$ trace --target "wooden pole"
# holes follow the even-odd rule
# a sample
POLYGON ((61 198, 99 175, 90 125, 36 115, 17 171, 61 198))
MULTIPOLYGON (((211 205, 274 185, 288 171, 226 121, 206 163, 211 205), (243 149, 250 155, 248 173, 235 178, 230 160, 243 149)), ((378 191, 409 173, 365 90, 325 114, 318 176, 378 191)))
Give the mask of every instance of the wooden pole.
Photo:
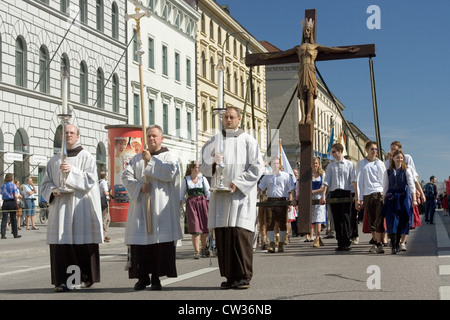
MULTIPOLYGON (((142 48, 142 44, 140 32, 140 19, 145 16, 150 17, 150 11, 144 9, 144 13, 139 13, 142 7, 138 1, 133 1, 135 8, 136 13, 131 15, 127 15, 126 18, 130 17, 135 19, 136 23, 136 32, 137 36, 138 48, 136 53, 138 57, 139 67, 140 91, 140 99, 141 117, 142 125, 143 143, 143 147, 148 149, 147 142, 146 130, 145 119, 145 107, 144 94, 143 79, 142 60, 142 56, 144 52, 142 48)), ((146 207, 147 227, 147 231, 150 235, 152 232, 152 228, 150 206, 150 198, 149 194, 146 194, 146 207)), ((146 167, 149 161, 144 161, 145 167, 146 167)), ((146 177, 146 183, 150 183, 148 177, 146 177)))

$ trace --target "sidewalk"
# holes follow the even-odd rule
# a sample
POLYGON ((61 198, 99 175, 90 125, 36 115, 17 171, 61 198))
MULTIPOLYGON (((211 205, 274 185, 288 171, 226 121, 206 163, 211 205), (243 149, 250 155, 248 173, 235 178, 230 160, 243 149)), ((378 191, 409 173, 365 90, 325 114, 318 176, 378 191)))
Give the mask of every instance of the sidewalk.
MULTIPOLYGON (((6 235, 7 239, 0 239, 0 261, 1 261, 7 258, 12 258, 16 257, 21 258, 44 254, 48 254, 49 250, 49 246, 46 242, 47 224, 36 223, 36 227, 40 230, 28 230, 24 227, 17 233, 22 236, 19 238, 14 238, 10 230, 7 231, 6 235)), ((104 243, 104 245, 121 243, 124 244, 124 239, 125 227, 109 227, 108 234, 111 240, 109 243, 104 243)))

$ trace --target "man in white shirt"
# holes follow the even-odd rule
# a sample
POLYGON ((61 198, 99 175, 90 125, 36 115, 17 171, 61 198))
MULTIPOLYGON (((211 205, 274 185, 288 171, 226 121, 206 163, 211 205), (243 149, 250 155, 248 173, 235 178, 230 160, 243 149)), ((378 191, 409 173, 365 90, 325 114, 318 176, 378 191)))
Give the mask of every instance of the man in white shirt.
POLYGON ((351 185, 356 191, 356 177, 354 165, 351 161, 344 159, 343 150, 343 146, 339 143, 335 143, 331 148, 331 152, 334 158, 334 159, 327 167, 325 177, 324 186, 320 202, 322 204, 326 204, 325 195, 328 189, 329 191, 329 195, 328 199, 341 198, 344 202, 332 203, 329 205, 333 216, 337 242, 338 242, 338 247, 335 251, 346 251, 350 250, 350 215, 352 202, 351 197, 351 185), (349 199, 346 201, 343 199, 349 199))
POLYGON ((371 252, 384 253, 384 250, 382 244, 385 232, 384 225, 384 218, 381 213, 381 209, 383 205, 383 181, 384 173, 386 170, 384 163, 376 157, 378 150, 377 143, 373 141, 370 141, 366 143, 365 149, 367 153, 366 157, 358 162, 356 170, 357 182, 357 189, 356 193, 358 197, 356 205, 357 210, 364 209, 368 216, 369 226, 374 241, 376 242, 370 250, 371 252))
POLYGON ((274 230, 276 222, 278 222, 280 233, 280 240, 278 246, 278 252, 284 252, 284 241, 286 237, 287 229, 287 219, 288 205, 277 205, 276 202, 285 201, 292 201, 292 191, 295 190, 295 186, 291 177, 287 172, 280 171, 280 161, 278 158, 274 158, 271 162, 272 174, 266 175, 262 178, 257 188, 262 191, 266 190, 267 202, 274 202, 274 205, 267 208, 266 217, 266 221, 267 235, 270 242, 268 252, 273 253, 275 252, 275 234, 274 230))

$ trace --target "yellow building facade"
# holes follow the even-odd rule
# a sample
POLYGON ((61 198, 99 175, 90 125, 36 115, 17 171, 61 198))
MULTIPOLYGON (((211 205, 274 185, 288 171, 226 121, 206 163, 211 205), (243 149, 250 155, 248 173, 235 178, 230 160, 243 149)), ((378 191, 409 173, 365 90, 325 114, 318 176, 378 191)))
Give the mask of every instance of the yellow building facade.
POLYGON ((218 65, 223 65, 224 107, 232 106, 240 108, 242 114, 241 127, 258 141, 261 150, 264 154, 267 144, 265 68, 260 66, 251 69, 245 65, 245 54, 266 52, 267 50, 242 26, 231 16, 227 6, 221 6, 213 0, 198 0, 198 10, 201 15, 197 30, 197 109, 198 143, 199 151, 206 141, 220 130, 220 115, 213 111, 219 107, 219 78, 218 65))

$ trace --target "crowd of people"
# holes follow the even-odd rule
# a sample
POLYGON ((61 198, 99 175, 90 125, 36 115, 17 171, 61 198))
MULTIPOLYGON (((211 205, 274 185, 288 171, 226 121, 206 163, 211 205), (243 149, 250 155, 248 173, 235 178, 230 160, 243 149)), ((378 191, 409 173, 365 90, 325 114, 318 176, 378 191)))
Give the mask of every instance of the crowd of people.
MULTIPOLYGON (((437 201, 436 177, 432 176, 429 183, 422 188, 411 156, 403 152, 401 143, 397 140, 391 143, 391 148, 384 163, 378 158, 378 147, 376 142, 370 141, 365 145, 366 157, 355 165, 348 158, 343 156, 343 146, 337 142, 331 148, 333 159, 327 166, 326 171, 322 170, 320 158, 313 158, 312 192, 313 200, 319 200, 319 204, 313 204, 311 215, 311 233, 305 234, 305 242, 313 241, 313 247, 320 247, 324 245, 321 236, 321 227, 326 226, 326 236, 337 239, 337 246, 336 251, 346 251, 351 250, 351 245, 359 243, 358 226, 359 221, 363 221, 362 232, 372 234, 370 252, 379 253, 384 253, 386 247, 390 246, 392 254, 396 254, 400 251, 406 251, 406 239, 409 231, 421 225, 419 213, 424 213, 426 224, 432 224, 437 201)), ((265 234, 267 227, 264 222, 270 223, 267 213, 274 209, 278 210, 282 209, 285 216, 289 209, 287 204, 285 207, 276 206, 264 208, 259 207, 259 230, 261 248, 266 250, 267 244, 265 234)), ((291 190, 291 194, 295 199, 300 192, 298 184, 295 191, 291 190)), ((444 213, 448 208, 447 195, 443 203, 444 213)), ((450 195, 450 176, 446 186, 450 195)), ((292 236, 297 236, 293 228, 292 236)), ((267 200, 262 196, 262 203, 267 200)), ((275 251, 269 247, 269 252, 275 251)), ((281 232, 280 239, 284 238, 281 232)), ((275 192, 267 189, 269 193, 275 192)), ((283 200, 289 199, 284 196, 283 200)))
POLYGON ((36 207, 36 189, 33 183, 33 179, 30 177, 26 179, 24 184, 20 184, 20 180, 14 180, 14 177, 12 173, 7 173, 4 178, 4 182, 1 188, 2 213, 1 234, 1 239, 7 239, 6 232, 10 229, 11 232, 14 238, 22 238, 18 231, 21 231, 23 226, 28 230, 39 230, 35 223, 36 207))
MULTIPOLYGON (((256 140, 239 127, 241 117, 239 108, 228 107, 223 115, 223 131, 209 139, 203 146, 199 163, 191 161, 182 179, 177 155, 162 145, 164 138, 160 125, 151 125, 146 132, 148 148, 137 154, 131 159, 122 174, 121 179, 130 199, 125 231, 125 243, 128 247, 127 271, 129 279, 137 279, 133 289, 142 290, 149 286, 151 290, 162 290, 160 276, 177 277, 176 248, 183 236, 180 223, 180 208, 185 204, 187 231, 191 235, 195 259, 211 256, 211 248, 216 249, 220 275, 226 279, 219 285, 221 289, 249 289, 253 273, 253 252, 258 241, 271 254, 283 252, 289 240, 289 229, 296 236, 296 217, 303 213, 298 211, 298 172, 294 177, 284 171, 278 158, 271 159, 269 174, 256 140)), ((386 162, 379 161, 377 142, 370 141, 365 145, 366 157, 355 165, 343 155, 343 146, 337 142, 331 147, 332 161, 323 170, 319 158, 313 159, 312 176, 312 197, 315 202, 312 207, 310 240, 316 249, 324 246, 321 235, 323 225, 327 225, 327 232, 333 230, 337 243, 336 251, 347 251, 358 242, 358 214, 364 216, 363 231, 372 235, 370 252, 383 253, 389 238, 392 254, 406 250, 406 239, 410 229, 420 225, 418 205, 425 204, 425 222, 433 223, 436 196, 435 177, 422 189, 411 157, 403 152, 398 140, 392 143, 386 162)), ((49 160, 41 186, 42 197, 50 205, 47 232, 47 242, 50 248, 51 280, 56 292, 69 291, 67 267, 75 265, 80 268, 80 279, 87 288, 100 281, 99 244, 110 241, 107 235, 110 220, 107 203, 111 196, 105 171, 98 178, 95 158, 78 143, 80 133, 76 126, 69 124, 65 128, 67 154, 65 162, 58 153, 49 160), (72 192, 62 193, 58 188, 62 183, 61 175, 72 192)), ((19 238, 21 213, 18 209, 23 201, 27 209, 26 227, 36 230, 34 219, 34 200, 36 191, 31 178, 22 186, 13 181, 12 174, 6 174, 1 190, 3 200, 1 234, 5 238, 8 214, 14 238, 19 238)), ((450 196, 450 176, 446 192, 450 196)))

